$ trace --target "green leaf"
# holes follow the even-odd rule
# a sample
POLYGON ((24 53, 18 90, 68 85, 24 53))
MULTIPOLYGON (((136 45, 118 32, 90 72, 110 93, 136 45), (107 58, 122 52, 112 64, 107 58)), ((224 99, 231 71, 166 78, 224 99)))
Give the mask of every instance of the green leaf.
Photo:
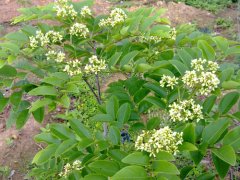
POLYGON ((184 128, 183 133, 183 138, 185 142, 189 142, 193 144, 195 143, 196 136, 195 131, 195 125, 192 123, 190 123, 184 128))
POLYGON ((122 52, 116 52, 109 60, 108 65, 109 67, 114 66, 116 65, 122 54, 122 52))
POLYGON ((131 154, 130 154, 124 158, 122 160, 123 163, 135 165, 146 166, 149 164, 149 160, 150 160, 148 155, 147 155, 142 152, 135 152, 131 154))
POLYGON ((68 139, 64 141, 63 141, 58 147, 55 153, 56 158, 57 157, 60 156, 64 153, 68 151, 77 145, 77 141, 74 139, 68 139))
POLYGON ((65 108, 69 108, 70 106, 70 98, 66 95, 68 94, 65 94, 61 97, 60 102, 63 106, 65 108))
POLYGON ((75 137, 75 136, 66 125, 62 124, 51 124, 50 126, 50 130, 52 134, 53 135, 63 140, 70 139, 76 138, 75 137))
POLYGON ((152 96, 149 96, 145 98, 144 101, 146 101, 152 104, 152 105, 156 105, 158 107, 162 109, 165 109, 166 107, 166 103, 165 105, 164 100, 163 102, 160 98, 152 96))
POLYGON ((216 169, 219 175, 223 180, 227 174, 229 170, 230 166, 229 164, 223 161, 215 155, 212 153, 212 159, 216 169))
POLYGON ((195 165, 198 165, 201 161, 203 157, 203 154, 199 151, 191 151, 190 154, 192 160, 194 161, 195 165))
POLYGON ((29 111, 30 110, 26 109, 22 111, 21 111, 18 116, 16 121, 16 125, 17 129, 19 129, 23 127, 27 121, 29 116, 29 111))
POLYGON ((182 49, 178 50, 177 51, 178 55, 181 59, 184 64, 189 68, 191 68, 191 62, 193 58, 192 57, 186 50, 182 49))
POLYGON ((84 138, 88 137, 86 138, 90 138, 92 137, 91 132, 87 129, 89 128, 87 128, 80 122, 81 121, 77 119, 73 119, 69 121, 69 122, 71 126, 71 127, 80 138, 84 138))
POLYGON ((34 140, 37 142, 44 142, 48 144, 56 144, 60 143, 60 140, 56 138, 49 133, 44 133, 46 132, 39 134, 34 137, 34 140))
POLYGON ((206 113, 210 113, 210 112, 212 109, 217 98, 217 96, 216 95, 212 95, 210 96, 204 101, 203 106, 203 112, 206 113))
POLYGON ((208 60, 214 60, 215 58, 215 52, 211 45, 209 45, 207 41, 203 40, 199 40, 197 46, 198 44, 198 46, 202 51, 203 55, 203 59, 204 58, 208 60))
POLYGON ((174 66, 179 73, 183 76, 188 69, 189 71, 189 68, 181 62, 177 60, 170 60, 169 62, 174 66))
POLYGON ((120 62, 120 65, 121 67, 128 64, 128 63, 136 57, 139 52, 140 51, 133 51, 131 52, 130 52, 123 57, 120 62))
POLYGON ((7 77, 7 78, 14 77, 17 75, 17 72, 15 68, 11 66, 7 65, 4 65, 4 66, 0 68, 0 76, 7 77))
POLYGON ((167 95, 167 93, 165 89, 159 86, 161 85, 157 84, 154 84, 149 82, 147 83, 146 83, 142 86, 144 87, 155 92, 158 96, 162 97, 166 97, 167 95))
POLYGON ((129 104, 130 103, 126 103, 122 105, 121 105, 117 113, 117 118, 118 124, 120 127, 129 120, 129 119, 131 115, 131 108, 129 104))
POLYGON ((211 149, 212 153, 225 162, 233 166, 236 164, 236 157, 234 149, 230 146, 229 145, 225 145, 218 149, 212 149, 212 151, 211 149))
POLYGON ((45 108, 43 107, 41 107, 39 108, 34 111, 32 111, 33 116, 36 121, 40 123, 42 123, 42 122, 44 119, 45 108))
POLYGON ((19 103, 20 104, 22 97, 23 92, 22 91, 18 91, 13 93, 12 94, 9 99, 10 99, 11 104, 12 104, 16 107, 18 107, 19 103))
POLYGON ((233 129, 226 134, 223 139, 223 145, 228 145, 232 146, 235 150, 236 151, 240 150, 240 127, 237 127, 233 129))
POLYGON ((229 80, 231 81, 224 81, 222 84, 222 88, 224 88, 226 90, 236 89, 240 89, 240 82, 229 80))
POLYGON ((228 127, 229 123, 229 120, 227 119, 219 119, 217 120, 212 122, 204 128, 202 136, 203 142, 205 142, 211 145, 212 144, 214 144, 220 137, 223 133, 228 127))
POLYGON ((150 119, 147 121, 147 128, 148 130, 157 129, 155 128, 159 127, 161 121, 160 118, 156 117, 154 117, 150 119))
POLYGON ((204 173, 202 174, 195 179, 197 180, 214 180, 215 178, 215 174, 211 173, 204 173))
POLYGON ((119 103, 116 97, 114 96, 113 96, 107 101, 106 105, 106 109, 107 113, 108 114, 112 116, 112 119, 115 119, 117 114, 117 111, 119 107, 119 103))
POLYGON ((84 176, 83 180, 108 180, 108 178, 102 175, 94 174, 90 174, 85 176, 84 176))
POLYGON ((238 101, 239 97, 239 93, 237 92, 231 92, 227 94, 221 99, 221 100, 219 104, 219 112, 222 114, 226 114, 238 101))
POLYGON ((24 34, 26 33, 20 32, 13 32, 8 34, 4 37, 7 39, 10 40, 19 41, 17 42, 21 41, 25 42, 28 41, 28 37, 24 34))
POLYGON ((183 144, 179 146, 179 150, 182 151, 195 151, 199 149, 193 144, 188 142, 184 142, 183 144))
POLYGON ((154 171, 155 172, 162 173, 166 174, 179 175, 180 173, 175 165, 167 161, 153 161, 153 166, 152 164, 154 171))
POLYGON ((53 101, 53 100, 46 98, 42 98, 44 99, 40 99, 36 101, 31 104, 31 107, 29 111, 32 112, 36 111, 38 109, 46 106, 52 103, 53 101))
POLYGON ((121 151, 120 149, 113 149, 108 151, 109 156, 110 156, 114 159, 118 161, 121 161, 125 156, 126 158, 127 154, 125 151, 121 151))
POLYGON ((146 171, 143 167, 134 165, 130 166, 127 166, 123 168, 114 175, 111 179, 114 180, 119 180, 128 179, 134 177, 135 179, 142 180, 147 180, 148 178, 147 172, 146 171))
POLYGON ((235 46, 228 48, 225 54, 228 56, 229 55, 240 54, 240 45, 236 46, 235 46))
POLYGON ((51 86, 40 86, 34 89, 29 92, 29 95, 36 96, 40 95, 44 95, 57 96, 58 94, 57 90, 53 87, 51 86))
POLYGON ((107 114, 98 114, 94 116, 90 119, 93 121, 108 122, 114 121, 114 120, 111 115, 107 114))
POLYGON ((78 140, 78 148, 81 148, 78 150, 82 150, 82 151, 86 149, 88 147, 93 144, 93 140, 89 138, 80 138, 82 139, 78 140))
POLYGON ((111 176, 113 175, 120 169, 118 164, 117 163, 113 161, 103 160, 98 160, 96 161, 95 161, 89 164, 88 166, 91 170, 96 172, 97 173, 107 176, 111 176))
POLYGON ((161 160, 170 161, 174 161, 175 159, 173 155, 165 151, 159 151, 161 152, 157 153, 156 158, 156 160, 161 160))
POLYGON ((229 43, 227 39, 220 36, 216 36, 218 37, 213 37, 213 40, 216 44, 218 48, 219 49, 223 52, 226 52, 227 48, 228 50, 229 44, 229 43))
POLYGON ((109 130, 108 137, 108 138, 113 145, 117 145, 120 144, 120 132, 118 128, 113 126, 111 126, 109 130))
POLYGON ((181 179, 185 179, 189 173, 193 168, 193 166, 186 166, 182 168, 180 172, 180 177, 181 179))
POLYGON ((32 163, 37 163, 35 164, 40 165, 46 162, 54 155, 57 148, 58 148, 58 144, 52 144, 48 146, 44 149, 38 152, 33 159, 32 163))
POLYGON ((16 54, 19 53, 20 49, 19 46, 14 43, 7 42, 5 43, 0 43, 0 47, 7 50, 11 51, 11 52, 16 54))
POLYGON ((8 98, 0 97, 0 112, 2 112, 8 103, 9 99, 8 98))

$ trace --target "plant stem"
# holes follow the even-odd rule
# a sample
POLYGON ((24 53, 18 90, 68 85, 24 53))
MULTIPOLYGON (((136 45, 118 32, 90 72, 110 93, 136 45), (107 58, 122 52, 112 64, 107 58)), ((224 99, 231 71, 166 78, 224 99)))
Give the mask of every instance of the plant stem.
MULTIPOLYGON (((97 88, 99 101, 99 104, 102 104, 101 96, 101 92, 99 80, 99 76, 97 73, 95 76, 97 88)), ((103 133, 104 137, 107 137, 108 129, 107 123, 105 121, 103 124, 103 128, 104 132, 103 133)))
POLYGON ((83 79, 86 83, 95 97, 98 103, 101 104, 101 100, 95 92, 93 88, 87 80, 88 79, 84 78, 83 79))

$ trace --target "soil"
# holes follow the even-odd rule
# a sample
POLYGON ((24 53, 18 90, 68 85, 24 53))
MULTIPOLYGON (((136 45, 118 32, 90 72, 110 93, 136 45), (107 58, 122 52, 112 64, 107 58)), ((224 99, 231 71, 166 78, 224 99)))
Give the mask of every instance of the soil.
MULTIPOLYGON (((34 121, 32 117, 30 119, 22 130, 16 130, 15 126, 9 129, 5 129, 5 122, 8 116, 9 112, 9 108, 6 108, 4 112, 0 114, 0 168, 3 166, 9 166, 12 173, 10 179, 15 180, 23 180, 27 173, 30 162, 33 157, 42 147, 41 145, 34 142, 33 137, 40 132, 40 128, 44 126, 48 121, 49 123, 49 118, 46 118, 45 123, 42 125, 34 121)), ((213 27, 216 17, 229 17, 233 19, 234 25, 233 29, 236 33, 237 12, 236 8, 228 9, 222 12, 217 15, 212 14, 207 11, 202 10, 191 7, 186 5, 182 3, 175 3, 171 2, 167 3, 160 1, 153 1, 150 5, 155 6, 159 8, 167 8, 168 10, 164 16, 169 18, 171 20, 173 27, 183 23, 197 23, 199 27, 213 27)), ((11 19, 20 13, 16 10, 21 7, 26 6, 31 6, 44 5, 55 0, 0 0, 0 10, 1 14, 0 19, 0 36, 12 31, 19 29, 22 25, 11 25, 11 19)), ((104 0, 95 0, 96 3, 93 8, 96 13, 106 13, 111 8, 112 4, 104 0)), ((133 10, 141 6, 149 5, 149 2, 150 1, 135 1, 129 9, 129 10, 133 10)), ((111 81, 119 79, 119 77, 124 80, 125 76, 117 74, 111 78, 109 82, 103 83, 106 84, 102 87, 103 91, 111 81)), ((0 180, 4 179, 3 178, 0 171, 0 180)))

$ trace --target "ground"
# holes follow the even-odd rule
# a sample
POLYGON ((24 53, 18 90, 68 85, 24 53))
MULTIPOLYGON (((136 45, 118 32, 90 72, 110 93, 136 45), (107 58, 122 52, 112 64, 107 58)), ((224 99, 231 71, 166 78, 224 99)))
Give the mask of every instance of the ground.
MULTIPOLYGON (((23 129, 19 131, 13 127, 6 130, 5 126, 5 122, 7 118, 8 114, 8 108, 6 108, 4 113, 0 114, 0 170, 1 172, 1 167, 6 166, 10 167, 11 175, 10 179, 17 180, 23 180, 28 170, 28 167, 34 154, 42 148, 41 145, 34 142, 33 137, 40 132, 40 128, 44 126, 48 122, 50 118, 46 118, 45 122, 43 125, 36 123, 31 117, 23 129)), ((167 3, 160 1, 155 1, 151 3, 143 1, 136 1, 131 4, 130 10, 133 10, 140 6, 148 5, 155 6, 159 8, 167 8, 168 10, 164 16, 169 18, 171 21, 173 26, 183 23, 195 23, 201 28, 211 28, 215 30, 224 35, 232 37, 229 31, 220 29, 215 27, 214 24, 217 17, 230 17, 233 21, 232 30, 236 35, 237 23, 237 8, 229 8, 217 14, 213 14, 204 10, 197 9, 186 5, 182 3, 167 3)), ((20 25, 11 25, 11 19, 19 14, 17 11, 17 9, 23 6, 38 5, 43 5, 50 2, 55 1, 53 0, 2 0, 0 2, 0 10, 1 14, 0 21, 0 36, 12 31, 20 28, 20 25)), ((94 9, 96 13, 103 12, 107 12, 112 5, 111 3, 103 0, 96 0, 96 5, 95 3, 94 9)), ((111 79, 115 79, 119 77, 119 75, 115 76, 111 79)), ((103 89, 107 88, 105 84, 102 88, 103 89)), ((117 5, 122 5, 120 4, 114 4, 117 5)), ((1 180, 1 174, 0 179, 1 180)))

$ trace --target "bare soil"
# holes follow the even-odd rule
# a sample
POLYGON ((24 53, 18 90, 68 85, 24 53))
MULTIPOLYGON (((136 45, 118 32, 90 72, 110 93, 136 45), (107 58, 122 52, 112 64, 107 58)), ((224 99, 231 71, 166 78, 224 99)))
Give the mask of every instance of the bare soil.
MULTIPOLYGON (((34 155, 41 149, 41 145, 34 142, 33 137, 40 132, 40 128, 44 126, 37 123, 31 118, 27 123, 24 128, 19 131, 14 127, 7 129, 5 127, 5 122, 7 118, 9 113, 9 109, 7 107, 4 112, 0 114, 0 166, 7 166, 11 168, 12 174, 11 179, 16 180, 23 180, 28 171, 28 167, 34 155)), ((151 5, 160 8, 167 8, 168 10, 164 16, 169 18, 174 26, 184 23, 197 23, 199 27, 207 27, 212 26, 217 16, 224 17, 229 16, 236 24, 237 20, 237 13, 236 9, 229 9, 220 13, 219 15, 215 15, 203 10, 197 9, 193 7, 188 6, 182 3, 172 3, 174 2, 166 3, 161 1, 153 2, 150 4, 145 1, 141 1, 140 5, 138 0, 138 5, 133 5, 128 9, 133 10, 141 6, 151 5)), ((0 19, 0 26, 2 26, 3 30, 0 29, 0 36, 12 31, 19 29, 22 25, 11 25, 11 19, 19 14, 18 9, 25 6, 33 6, 44 5, 55 0, 0 0, 0 10, 1 14, 0 19), (23 5, 18 2, 31 2, 23 5)), ((96 13, 105 13, 111 8, 112 4, 104 0, 96 0, 96 4, 93 8, 96 13)), ((121 78, 122 80, 126 77, 122 75, 116 74, 111 79, 111 81, 107 82, 103 85, 102 90, 105 90, 108 84, 114 80, 121 78)), ((46 118, 45 122, 49 122, 49 118, 46 118)), ((4 178, 0 176, 0 180, 4 178)), ((233 26, 236 28, 236 25, 233 26)))

